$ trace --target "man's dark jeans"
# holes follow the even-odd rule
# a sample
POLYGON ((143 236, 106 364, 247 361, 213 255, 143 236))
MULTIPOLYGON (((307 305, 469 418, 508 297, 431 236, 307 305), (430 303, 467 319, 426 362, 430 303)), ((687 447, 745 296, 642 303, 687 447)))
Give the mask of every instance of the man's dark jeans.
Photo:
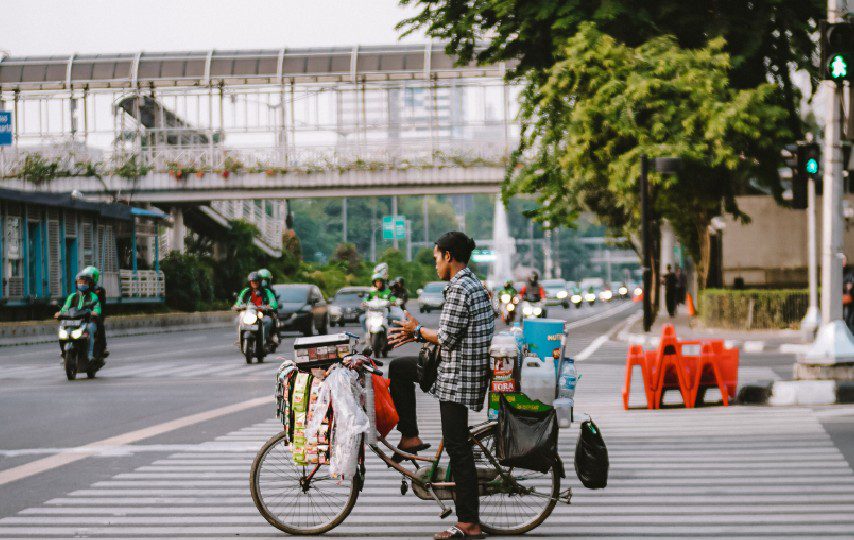
POLYGON ((477 482, 476 468, 472 448, 469 443, 468 410, 465 406, 455 402, 445 401, 440 401, 440 412, 442 431, 446 451, 450 459, 451 472, 456 485, 456 512, 458 521, 468 523, 479 523, 479 492, 477 482))
POLYGON ((398 431, 405 437, 415 437, 419 434, 416 415, 416 407, 415 384, 417 380, 417 357, 401 357, 392 360, 389 365, 390 392, 399 416, 398 431))

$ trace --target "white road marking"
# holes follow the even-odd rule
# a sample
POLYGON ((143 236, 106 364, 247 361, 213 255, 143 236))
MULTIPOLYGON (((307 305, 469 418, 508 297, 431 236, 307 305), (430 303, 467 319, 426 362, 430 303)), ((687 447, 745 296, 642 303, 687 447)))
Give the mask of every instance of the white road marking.
POLYGON ((602 335, 598 337, 574 357, 576 361, 582 361, 586 360, 597 350, 605 343, 609 340, 607 335, 602 335))

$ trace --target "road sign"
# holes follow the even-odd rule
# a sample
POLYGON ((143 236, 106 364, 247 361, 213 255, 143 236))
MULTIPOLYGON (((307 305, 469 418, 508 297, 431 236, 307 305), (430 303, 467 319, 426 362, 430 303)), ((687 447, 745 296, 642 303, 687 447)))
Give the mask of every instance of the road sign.
POLYGON ((406 238, 406 220, 404 216, 384 216, 382 219, 383 240, 401 240, 406 238))
POLYGON ((12 111, 0 111, 0 146, 10 146, 12 143, 12 111))
POLYGON ((471 257, 472 262, 493 262, 497 259, 497 255, 492 250, 484 249, 477 249, 472 252, 471 257))

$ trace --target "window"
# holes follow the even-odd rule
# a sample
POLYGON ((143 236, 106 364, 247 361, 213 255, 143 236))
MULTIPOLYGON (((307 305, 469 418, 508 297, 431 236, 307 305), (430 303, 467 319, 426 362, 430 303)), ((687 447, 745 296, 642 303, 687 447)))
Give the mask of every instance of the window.
POLYGON ((6 226, 6 239, 5 243, 9 262, 9 277, 22 277, 22 252, 21 217, 7 217, 6 226))

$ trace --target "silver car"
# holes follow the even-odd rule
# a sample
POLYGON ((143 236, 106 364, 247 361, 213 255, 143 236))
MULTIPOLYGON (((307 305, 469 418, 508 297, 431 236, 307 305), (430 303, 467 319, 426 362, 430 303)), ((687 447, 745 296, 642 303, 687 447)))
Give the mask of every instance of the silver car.
POLYGON ((418 290, 419 295, 418 299, 419 305, 419 310, 421 313, 428 312, 435 310, 440 310, 443 306, 445 301, 444 292, 448 285, 448 281, 434 281, 426 284, 423 289, 418 290))

